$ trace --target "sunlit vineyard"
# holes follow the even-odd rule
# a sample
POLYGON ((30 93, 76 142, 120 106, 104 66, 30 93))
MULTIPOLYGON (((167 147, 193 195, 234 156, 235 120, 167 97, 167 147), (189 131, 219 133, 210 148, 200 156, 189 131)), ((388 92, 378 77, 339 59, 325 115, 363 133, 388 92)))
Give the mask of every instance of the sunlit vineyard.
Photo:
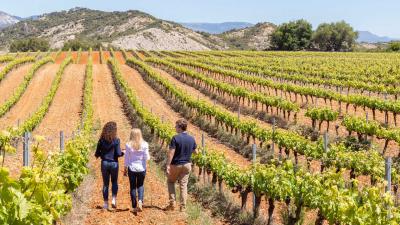
MULTIPOLYGON (((155 168, 162 169, 168 144, 175 133, 174 123, 177 118, 186 118, 190 123, 189 132, 196 137, 201 153, 195 156, 192 186, 196 188, 191 194, 193 201, 207 205, 207 199, 198 194, 205 190, 227 197, 212 199, 226 205, 227 213, 235 207, 242 213, 260 219, 266 224, 399 224, 400 145, 400 54, 392 53, 259 52, 253 51, 144 51, 102 49, 98 51, 37 52, 0 55, 0 93, 5 95, 0 98, 0 146, 1 153, 0 186, 0 223, 5 224, 53 224, 74 209, 72 193, 81 185, 86 186, 84 178, 89 172, 86 163, 94 161, 92 152, 101 125, 108 120, 116 120, 121 128, 121 138, 125 140, 131 127, 141 127, 152 146, 155 168), (26 133, 32 133, 30 140, 30 163, 23 165, 26 133), (65 133, 65 148, 60 147, 59 131, 65 133), (109 102, 118 102, 112 107, 107 107, 109 102)), ((149 188, 166 189, 154 171, 148 175, 158 182, 151 183, 149 188)), ((89 215, 86 225, 97 215, 89 215)), ((102 185, 100 177, 95 183, 102 185)), ((93 198, 94 206, 99 199, 93 198)))

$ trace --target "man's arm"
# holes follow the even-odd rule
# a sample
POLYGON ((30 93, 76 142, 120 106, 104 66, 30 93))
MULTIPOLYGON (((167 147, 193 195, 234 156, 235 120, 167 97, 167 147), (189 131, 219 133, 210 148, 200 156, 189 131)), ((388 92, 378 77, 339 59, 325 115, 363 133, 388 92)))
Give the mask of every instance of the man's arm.
POLYGON ((194 154, 198 154, 197 145, 195 140, 194 143, 192 154, 193 153, 194 154))
POLYGON ((167 166, 166 170, 167 168, 167 174, 169 174, 170 166, 172 162, 174 154, 175 154, 176 142, 175 137, 173 137, 170 143, 169 148, 168 155, 167 166))
POLYGON ((172 162, 173 157, 175 153, 175 149, 174 148, 170 148, 168 154, 167 169, 167 174, 169 174, 170 166, 172 162))

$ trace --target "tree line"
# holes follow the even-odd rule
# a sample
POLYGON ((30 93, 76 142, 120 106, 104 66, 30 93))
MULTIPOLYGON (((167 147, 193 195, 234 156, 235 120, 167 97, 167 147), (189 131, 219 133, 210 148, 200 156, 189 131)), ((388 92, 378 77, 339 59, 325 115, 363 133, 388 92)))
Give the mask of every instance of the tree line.
POLYGON ((319 25, 315 31, 313 31, 311 23, 303 19, 281 24, 272 34, 271 39, 272 49, 277 50, 297 51, 302 50, 334 51, 352 51, 355 46, 358 33, 347 23, 343 21, 332 23, 323 23, 319 25))

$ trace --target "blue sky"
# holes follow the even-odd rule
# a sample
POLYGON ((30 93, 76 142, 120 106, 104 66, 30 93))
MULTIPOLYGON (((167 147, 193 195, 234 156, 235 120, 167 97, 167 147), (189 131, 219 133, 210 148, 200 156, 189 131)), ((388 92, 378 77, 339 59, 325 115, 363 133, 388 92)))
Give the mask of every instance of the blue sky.
POLYGON ((244 1, 232 0, 95 0, 15 0, 17 1, 4 0, 0 6, 0 10, 4 11, 11 14, 23 17, 72 8, 77 6, 108 11, 124 11, 130 9, 137 9, 148 13, 159 18, 180 22, 215 22, 238 21, 249 22, 254 23, 268 21, 276 24, 302 18, 311 22, 315 27, 322 22, 330 22, 344 20, 348 22, 358 30, 367 30, 377 34, 400 38, 400 0, 333 0, 329 1, 323 0, 278 0, 274 1, 262 0, 248 0, 244 1))

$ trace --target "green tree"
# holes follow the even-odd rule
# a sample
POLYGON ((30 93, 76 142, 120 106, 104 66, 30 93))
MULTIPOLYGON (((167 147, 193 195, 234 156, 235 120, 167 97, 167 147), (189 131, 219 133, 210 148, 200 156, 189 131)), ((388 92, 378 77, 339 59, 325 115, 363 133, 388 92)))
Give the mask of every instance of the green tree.
POLYGON ((390 42, 388 48, 389 51, 400 51, 400 42, 390 42))
POLYGON ((358 36, 358 32, 354 31, 352 27, 344 21, 339 21, 341 22, 331 23, 330 24, 326 23, 320 24, 317 29, 314 33, 312 40, 312 42, 315 48, 322 51, 352 51, 355 46, 356 40, 358 36))
POLYGON ((29 52, 27 51, 35 52, 40 50, 40 51, 44 52, 49 50, 50 46, 49 42, 47 40, 39 38, 31 38, 27 39, 24 39, 16 40, 11 43, 10 48, 9 47, 10 52, 29 52))
POLYGON ((312 35, 312 26, 308 21, 301 19, 303 20, 292 21, 288 23, 284 23, 277 28, 272 35, 272 39, 271 40, 273 48, 277 50, 289 50, 294 51, 307 49, 310 47, 312 35))

